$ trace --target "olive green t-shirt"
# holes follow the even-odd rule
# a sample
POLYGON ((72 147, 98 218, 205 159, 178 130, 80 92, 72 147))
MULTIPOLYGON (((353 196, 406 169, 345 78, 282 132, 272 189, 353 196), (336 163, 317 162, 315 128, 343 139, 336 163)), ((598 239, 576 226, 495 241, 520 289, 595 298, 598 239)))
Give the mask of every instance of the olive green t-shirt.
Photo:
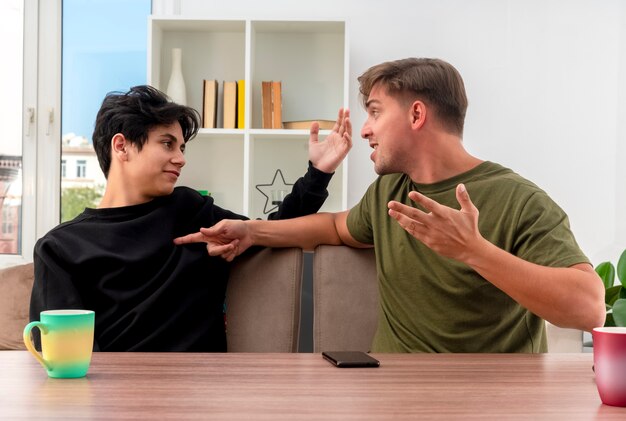
POLYGON ((570 229, 567 215, 544 191, 512 171, 492 162, 484 162, 467 172, 434 184, 415 184, 404 174, 381 175, 368 189, 361 201, 350 211, 347 221, 349 232, 357 241, 375 245, 380 297, 378 325, 372 347, 372 352, 547 352, 544 321, 524 308, 465 264, 439 255, 406 232, 388 213, 387 203, 392 199, 416 207, 408 197, 409 191, 416 190, 439 203, 460 210, 455 193, 456 185, 464 183, 472 201, 479 211, 478 227, 482 236, 495 245, 527 261, 550 267, 565 267, 589 261, 580 249, 570 229))

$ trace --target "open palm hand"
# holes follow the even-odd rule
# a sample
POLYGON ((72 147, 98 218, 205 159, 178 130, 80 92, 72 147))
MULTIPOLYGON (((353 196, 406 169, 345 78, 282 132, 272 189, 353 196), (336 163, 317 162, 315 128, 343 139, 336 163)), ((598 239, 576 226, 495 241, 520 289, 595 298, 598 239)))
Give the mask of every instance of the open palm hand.
POLYGON ((350 113, 348 109, 340 108, 336 122, 330 134, 322 141, 319 140, 319 125, 316 121, 311 126, 309 142, 309 159, 315 168, 326 173, 333 173, 346 156, 352 146, 352 129, 351 122, 349 118, 350 113))

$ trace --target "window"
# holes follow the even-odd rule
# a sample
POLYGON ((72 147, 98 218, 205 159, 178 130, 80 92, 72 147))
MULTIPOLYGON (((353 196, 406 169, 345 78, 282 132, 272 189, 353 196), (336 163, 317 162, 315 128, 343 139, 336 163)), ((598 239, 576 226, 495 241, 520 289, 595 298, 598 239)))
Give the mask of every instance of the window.
POLYGON ((0 116, 3 135, 0 141, 0 203, 2 208, 1 217, 2 232, 0 253, 16 254, 20 252, 18 245, 18 234, 13 228, 12 215, 17 215, 17 224, 21 224, 22 186, 22 120, 21 111, 23 103, 21 89, 23 78, 23 58, 24 46, 22 36, 24 29, 24 0, 9 0, 0 3, 0 35, 3 39, 3 54, 7 59, 3 65, 3 76, 0 80, 0 89, 3 93, 3 103, 11 106, 2 105, 0 116))
POLYGON ((96 206, 101 198, 106 180, 99 166, 91 141, 96 114, 106 94, 112 91, 127 91, 130 87, 146 83, 147 67, 147 23, 151 8, 151 0, 63 0, 62 117, 61 129, 62 133, 61 151, 62 157, 61 180, 61 221, 71 220, 86 207, 96 206), (69 172, 62 165, 70 165, 69 172))
MULTIPOLYGON (((0 5, 0 34, 3 38, 3 65, 0 86, 3 97, 0 107, 0 126, 4 129, 0 141, 0 202, 1 210, 0 267, 31 261, 35 241, 61 222, 61 180, 77 173, 70 167, 79 159, 86 161, 80 184, 91 183, 100 187, 93 192, 101 196, 103 179, 90 143, 95 113, 106 93, 115 90, 127 90, 130 86, 145 83, 146 77, 147 18, 151 11, 151 0, 1 0, 0 5), (67 148, 75 148, 73 157, 64 156, 67 148), (60 133, 74 134, 69 140, 60 133), (85 137, 86 143, 79 139, 74 137, 85 137)), ((77 195, 62 195, 72 198, 77 195)))
POLYGON ((0 125, 3 129, 3 135, 0 139, 0 193, 2 236, 0 246, 0 266, 14 265, 32 259, 32 251, 36 238, 54 226, 54 213, 59 203, 53 196, 58 193, 54 167, 58 172, 58 146, 55 141, 58 137, 58 102, 60 82, 58 76, 60 68, 58 59, 60 35, 58 25, 60 0, 3 0, 0 4, 0 34, 3 40, 3 76, 0 80, 0 90, 3 94, 3 100, 0 104, 0 125), (48 159, 37 160, 37 154, 48 159))
MULTIPOLYGON (((3 246, 8 242, 6 241, 11 242, 15 240, 12 235, 14 231, 13 226, 14 228, 13 220, 16 215, 15 207, 3 206, 2 211, 2 237, 1 241, 3 246)), ((18 245, 12 245, 8 248, 12 249, 18 245)))
POLYGON ((79 178, 85 178, 86 176, 86 160, 77 160, 76 163, 76 177, 79 178))

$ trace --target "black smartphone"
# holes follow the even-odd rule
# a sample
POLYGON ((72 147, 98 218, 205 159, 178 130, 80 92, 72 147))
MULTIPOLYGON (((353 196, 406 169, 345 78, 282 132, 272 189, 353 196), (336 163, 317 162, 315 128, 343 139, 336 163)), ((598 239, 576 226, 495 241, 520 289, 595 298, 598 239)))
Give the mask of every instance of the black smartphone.
POLYGON ((359 351, 325 351, 321 353, 323 357, 334 365, 341 368, 362 367, 380 367, 380 362, 366 353, 359 351))

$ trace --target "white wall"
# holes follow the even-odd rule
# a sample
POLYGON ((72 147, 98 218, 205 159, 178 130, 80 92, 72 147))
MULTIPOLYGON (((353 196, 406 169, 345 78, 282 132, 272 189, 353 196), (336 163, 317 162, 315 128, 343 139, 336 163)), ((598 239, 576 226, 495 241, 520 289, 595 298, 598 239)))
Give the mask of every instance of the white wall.
POLYGON ((439 57, 455 65, 464 77, 470 103, 466 121, 465 144, 469 151, 482 158, 502 163, 543 187, 567 212, 581 246, 595 264, 608 259, 615 260, 626 246, 626 167, 626 29, 626 2, 614 0, 390 0, 386 2, 367 0, 317 0, 311 3, 285 0, 232 0, 228 2, 197 0, 155 0, 155 13, 173 11, 188 15, 217 18, 347 18, 349 23, 350 53, 350 102, 355 130, 355 145, 349 156, 349 206, 354 205, 375 177, 369 157, 370 151, 358 134, 366 116, 358 100, 357 77, 370 66, 383 61, 413 56, 439 57))

